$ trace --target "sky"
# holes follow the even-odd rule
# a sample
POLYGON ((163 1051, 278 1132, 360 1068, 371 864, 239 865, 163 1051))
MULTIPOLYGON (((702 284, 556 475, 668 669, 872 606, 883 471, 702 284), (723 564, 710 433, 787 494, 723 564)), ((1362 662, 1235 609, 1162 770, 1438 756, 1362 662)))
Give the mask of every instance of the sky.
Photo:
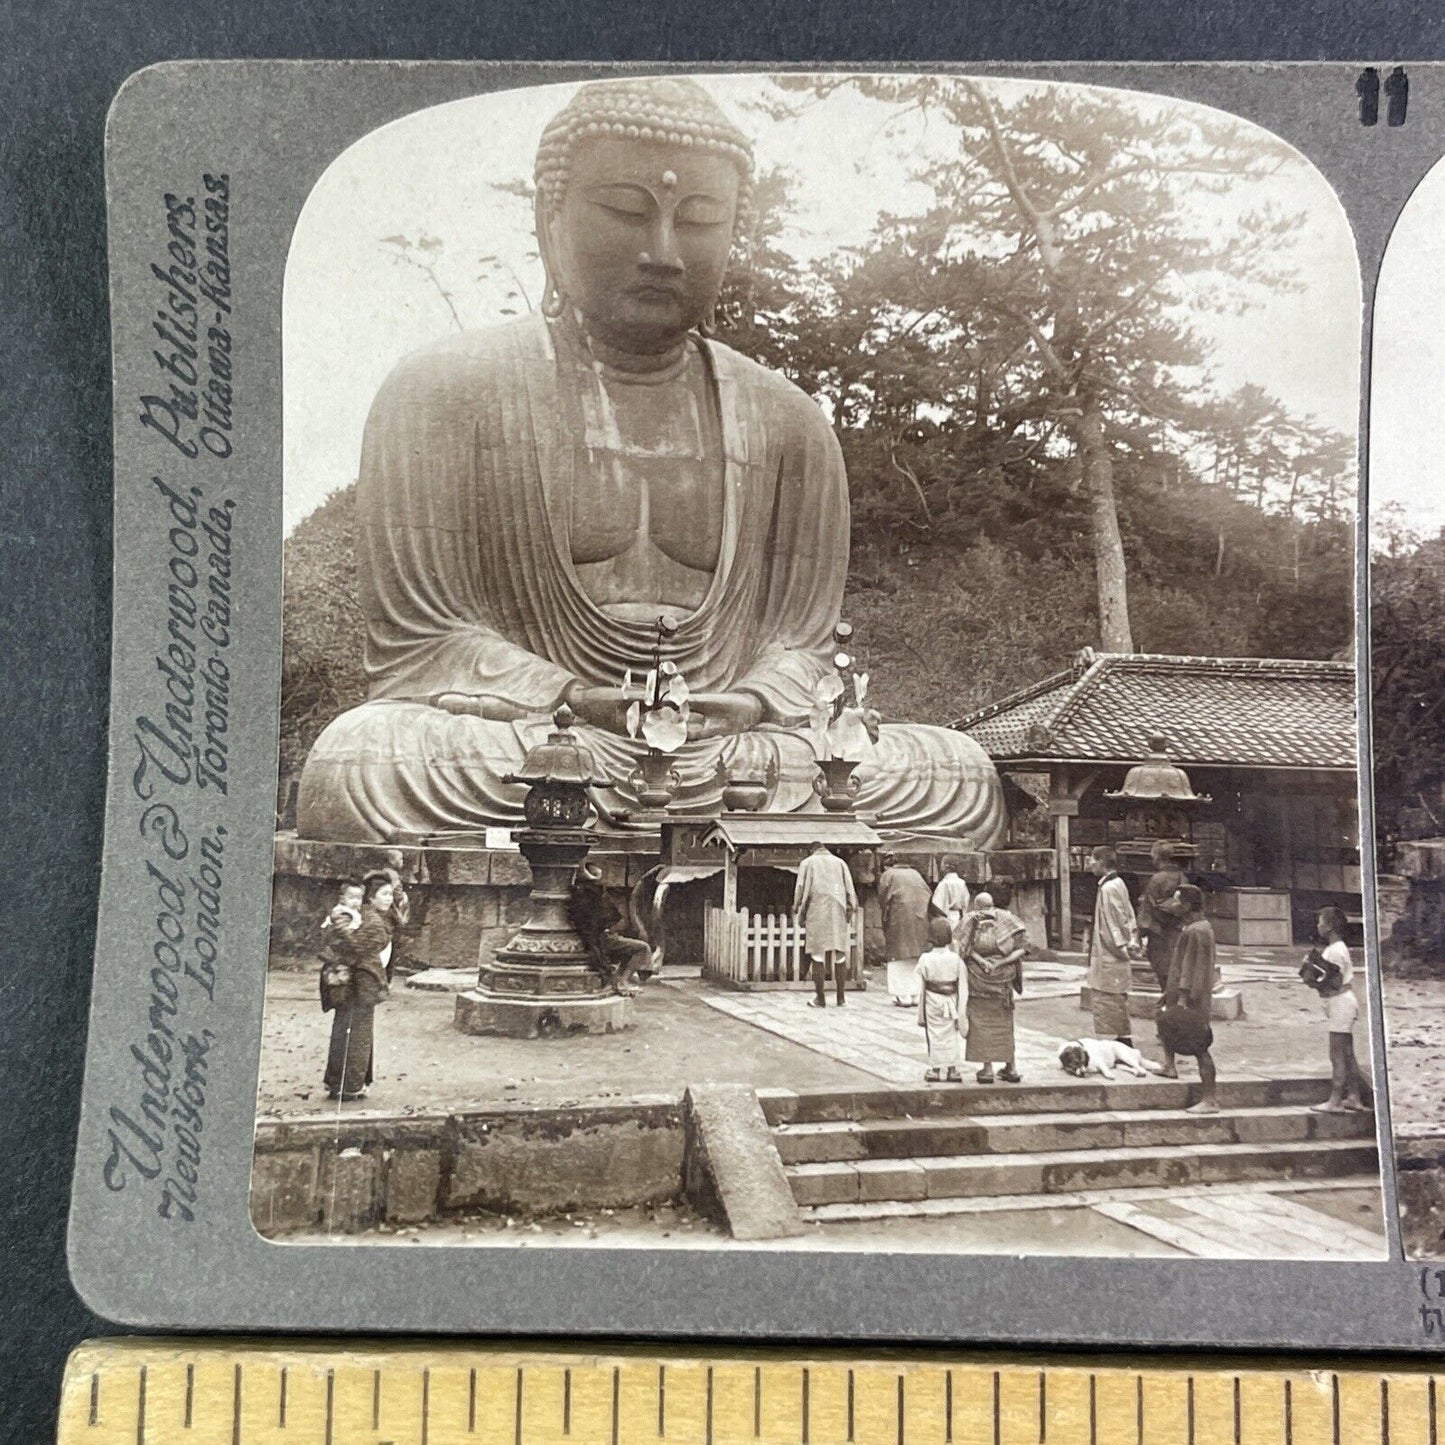
MULTIPOLYGON (((405 253, 432 263, 465 328, 484 326, 526 306, 514 295, 519 284, 535 304, 543 289, 529 205, 497 187, 529 177, 541 129, 575 90, 563 84, 468 98, 414 113, 364 136, 336 159, 316 184, 299 217, 287 266, 283 309, 285 529, 288 533, 332 492, 355 480, 365 415, 384 377, 404 355, 458 328, 436 284, 386 239, 436 237, 441 247, 405 253)), ((1211 367, 1221 392, 1255 381, 1283 399, 1292 411, 1350 434, 1356 428, 1360 315, 1358 268, 1347 221, 1325 180, 1303 160, 1286 166, 1267 183, 1268 198, 1283 211, 1305 211, 1309 219, 1292 251, 1305 285, 1289 295, 1258 291, 1238 313, 1198 312, 1194 320, 1215 346, 1211 367)), ((881 211, 907 212, 925 193, 906 178, 910 165, 939 139, 939 126, 843 87, 793 118, 775 122, 758 107, 771 88, 765 75, 707 76, 700 80, 754 138, 759 170, 781 164, 794 174, 795 221, 784 242, 801 261, 813 260, 865 241, 881 211)), ((1264 187, 1239 185, 1240 196, 1203 198, 1200 214, 1219 226, 1264 198, 1264 187)), ((1005 96, 1019 82, 985 81, 1005 96)), ((1140 94, 1141 109, 1157 109, 1163 102, 1140 94)))
POLYGON ((1445 161, 1431 169, 1409 200, 1393 230, 1381 266, 1374 313, 1370 418, 1369 482, 1372 531, 1379 540, 1382 509, 1393 503, 1400 508, 1406 525, 1426 537, 1439 534, 1445 523, 1445 322, 1445 161))

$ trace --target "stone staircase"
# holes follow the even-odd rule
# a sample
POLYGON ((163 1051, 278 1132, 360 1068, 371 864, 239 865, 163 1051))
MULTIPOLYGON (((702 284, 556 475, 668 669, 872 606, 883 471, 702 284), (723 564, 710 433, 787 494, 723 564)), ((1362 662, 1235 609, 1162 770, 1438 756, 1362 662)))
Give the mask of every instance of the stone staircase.
POLYGON ((1074 1194, 1084 1191, 1169 1187, 1262 1180, 1376 1178, 1378 1168, 1373 1116, 1366 1114, 1319 1114, 1308 1107, 1328 1097, 1328 1079, 1243 1079, 1220 1081, 1220 1113, 1202 1116, 1186 1112, 1199 1096, 1198 1083, 1160 1080, 1070 1085, 962 1086, 866 1091, 760 1092, 760 1101, 797 1204, 815 1217, 835 1207, 927 1200, 1074 1194))

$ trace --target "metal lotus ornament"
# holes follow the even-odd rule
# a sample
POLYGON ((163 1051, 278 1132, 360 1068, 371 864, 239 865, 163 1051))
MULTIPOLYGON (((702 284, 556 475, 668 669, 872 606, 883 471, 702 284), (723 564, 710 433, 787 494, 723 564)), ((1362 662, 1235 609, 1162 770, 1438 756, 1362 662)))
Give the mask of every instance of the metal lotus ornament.
POLYGON ((842 648, 853 636, 852 625, 841 621, 834 630, 834 641, 841 649, 833 655, 833 673, 825 674, 815 685, 811 719, 819 771, 813 785, 826 812, 846 812, 852 809, 859 781, 852 775, 858 764, 871 756, 878 737, 881 719, 878 711, 866 707, 869 675, 855 670, 853 656, 842 648), (851 690, 853 705, 846 701, 851 690))

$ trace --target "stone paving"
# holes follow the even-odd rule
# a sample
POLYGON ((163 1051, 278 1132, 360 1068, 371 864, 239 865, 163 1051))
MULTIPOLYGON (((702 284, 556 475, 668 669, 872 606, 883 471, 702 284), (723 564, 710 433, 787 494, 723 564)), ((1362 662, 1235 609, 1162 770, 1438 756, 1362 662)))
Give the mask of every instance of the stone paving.
MULTIPOLYGON (((809 991, 762 990, 753 992, 721 990, 690 978, 667 985, 688 992, 708 1007, 893 1084, 917 1086, 927 1062, 915 1008, 895 1005, 881 985, 882 970, 868 991, 848 993, 846 1005, 839 1011, 830 993, 826 1010, 806 1007, 809 991)), ((1060 1044, 1089 1030, 1089 1015, 1071 1006, 1077 999, 1085 965, 1080 955, 1062 955, 1055 961, 1029 963, 1025 991, 1015 1015, 1018 1070, 1031 1082, 1047 1081, 1061 1086, 1082 1083, 1061 1072, 1056 1058, 1060 1044)), ((1296 977, 1301 948, 1219 950, 1224 986, 1245 988, 1258 1009, 1267 996, 1281 992, 1298 1006, 1313 1001, 1296 977)), ((1292 1036, 1280 1033, 1277 1055, 1266 1064, 1256 1057, 1231 1059, 1230 1037, 1257 1033, 1231 1024, 1217 1024, 1216 1060, 1224 1078, 1251 1075, 1311 1075, 1328 1072, 1322 1032, 1292 1059, 1292 1036)), ((1147 1054, 1154 1048, 1152 1023, 1140 1022, 1138 1042, 1147 1054)), ((978 1065, 971 1065, 965 1075, 968 1080, 978 1065)))

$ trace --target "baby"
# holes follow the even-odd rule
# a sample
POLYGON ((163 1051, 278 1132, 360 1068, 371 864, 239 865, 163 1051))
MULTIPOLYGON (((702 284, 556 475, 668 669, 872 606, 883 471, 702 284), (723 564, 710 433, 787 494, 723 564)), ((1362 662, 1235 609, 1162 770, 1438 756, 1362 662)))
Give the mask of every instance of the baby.
POLYGON ((348 932, 355 931, 361 925, 361 911, 364 894, 363 884, 358 883, 347 883, 342 886, 338 901, 321 925, 324 930, 328 928, 348 932))

